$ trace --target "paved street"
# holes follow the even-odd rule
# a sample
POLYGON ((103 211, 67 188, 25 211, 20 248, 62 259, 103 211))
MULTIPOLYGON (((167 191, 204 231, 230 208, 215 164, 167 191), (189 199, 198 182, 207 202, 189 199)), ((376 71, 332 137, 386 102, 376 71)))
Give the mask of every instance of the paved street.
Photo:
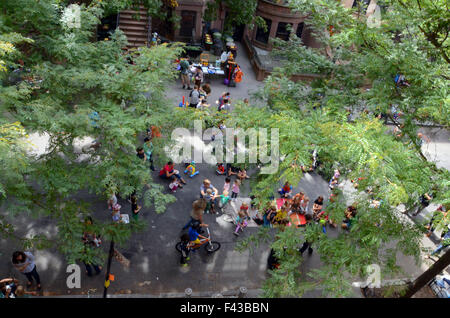
MULTIPOLYGON (((208 256, 203 249, 191 254, 190 267, 184 268, 179 267, 179 253, 174 249, 182 227, 188 220, 192 201, 198 198, 201 183, 204 178, 210 179, 215 187, 221 190, 224 182, 224 176, 216 176, 214 167, 198 163, 197 168, 201 173, 192 179, 186 178, 188 185, 175 193, 177 201, 169 206, 165 213, 158 215, 152 209, 142 208, 140 216, 148 222, 148 229, 142 233, 134 234, 128 244, 117 248, 131 263, 128 269, 123 268, 117 261, 113 261, 111 272, 115 275, 115 280, 109 289, 111 294, 118 293, 147 294, 157 295, 171 293, 183 293, 186 288, 191 288, 194 292, 205 292, 214 293, 235 290, 244 285, 248 290, 258 290, 266 277, 266 264, 269 251, 268 245, 262 245, 252 253, 248 251, 241 254, 233 250, 236 242, 256 232, 258 227, 249 227, 238 237, 233 235, 234 226, 219 215, 205 215, 205 222, 210 225, 213 240, 219 241, 222 245, 220 251, 208 256)), ((82 290, 69 290, 66 286, 66 261, 56 250, 36 251, 37 265, 46 294, 75 294, 86 293, 91 289, 92 294, 100 294, 103 290, 104 271, 98 277, 88 278, 82 269, 82 290)), ((209 102, 213 107, 220 94, 225 91, 230 91, 232 99, 243 99, 262 86, 262 82, 257 82, 244 50, 240 47, 237 59, 244 73, 244 80, 234 88, 229 88, 223 85, 219 79, 211 80, 212 93, 209 102)), ((431 129, 424 129, 425 134, 433 140, 425 146, 427 155, 436 160, 439 166, 450 168, 450 145, 447 133, 431 129)), ((55 238, 56 230, 54 223, 48 218, 30 219, 29 215, 23 214, 16 217, 11 221, 19 227, 18 234, 27 234, 44 233, 51 238, 55 238)), ((329 196, 328 183, 319 176, 307 173, 293 192, 304 191, 311 200, 310 205, 320 194, 326 198, 329 196)), ((24 283, 24 277, 12 268, 11 255, 18 247, 3 239, 0 243, 0 277, 16 276, 24 283)), ((93 202, 93 217, 103 220, 110 220, 110 214, 105 201, 87 193, 79 193, 79 199, 93 202)), ((399 256, 399 262, 409 276, 416 276, 423 270, 413 264, 413 259, 399 256)), ((181 83, 179 79, 168 92, 168 96, 173 99, 173 107, 177 106, 183 93, 188 97, 189 91, 181 89, 181 83)), ((306 270, 320 266, 320 259, 315 253, 311 256, 306 256, 302 268, 306 270)), ((250 194, 250 179, 242 184, 240 197, 247 198, 250 194)), ((119 198, 123 213, 129 213, 130 204, 119 198)), ((167 184, 158 178, 157 171, 152 173, 159 184, 167 184)), ((329 229, 330 235, 337 235, 337 230, 329 229)), ((106 251, 110 242, 103 242, 103 247, 106 251)), ((432 212, 431 206, 423 215, 432 212)), ((176 169, 183 171, 183 167, 177 165, 176 169)), ((309 296, 320 296, 317 292, 309 296)))

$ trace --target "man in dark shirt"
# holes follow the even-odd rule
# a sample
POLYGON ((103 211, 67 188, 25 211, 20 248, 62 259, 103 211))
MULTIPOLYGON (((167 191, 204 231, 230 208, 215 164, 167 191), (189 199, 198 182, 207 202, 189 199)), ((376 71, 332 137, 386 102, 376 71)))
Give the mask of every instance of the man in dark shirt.
POLYGON ((146 158, 147 159, 143 148, 142 147, 138 147, 136 150, 137 154, 136 154, 138 158, 142 159, 145 163, 146 162, 146 158))
MULTIPOLYGON (((299 253, 302 254, 307 248, 310 256, 313 252, 312 246, 312 242, 306 240, 303 244, 301 248, 299 249, 299 253)), ((307 223, 306 224, 307 226, 311 226, 312 222, 312 216, 308 214, 306 214, 305 217, 307 223)))
POLYGON ((186 88, 189 90, 191 90, 189 78, 188 74, 190 65, 189 66, 189 61, 185 59, 181 59, 180 64, 180 68, 181 78, 183 86, 182 88, 184 89, 186 88))

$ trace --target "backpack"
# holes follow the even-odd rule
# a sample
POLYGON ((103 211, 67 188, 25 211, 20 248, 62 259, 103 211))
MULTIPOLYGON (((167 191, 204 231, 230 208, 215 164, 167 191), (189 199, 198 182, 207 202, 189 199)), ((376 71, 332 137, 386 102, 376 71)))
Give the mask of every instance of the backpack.
POLYGON ((240 66, 237 70, 234 81, 237 83, 241 82, 242 80, 243 73, 240 68, 240 66))

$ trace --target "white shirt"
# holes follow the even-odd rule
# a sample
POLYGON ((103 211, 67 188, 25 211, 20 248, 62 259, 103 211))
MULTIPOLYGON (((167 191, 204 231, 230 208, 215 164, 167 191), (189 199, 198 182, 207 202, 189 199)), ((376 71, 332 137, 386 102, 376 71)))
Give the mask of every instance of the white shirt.
POLYGON ((117 204, 118 200, 117 202, 117 198, 115 194, 113 194, 109 199, 109 201, 113 207, 115 204, 117 204))
POLYGON ((220 59, 222 63, 226 62, 228 58, 229 54, 228 54, 225 52, 224 51, 221 55, 220 59))

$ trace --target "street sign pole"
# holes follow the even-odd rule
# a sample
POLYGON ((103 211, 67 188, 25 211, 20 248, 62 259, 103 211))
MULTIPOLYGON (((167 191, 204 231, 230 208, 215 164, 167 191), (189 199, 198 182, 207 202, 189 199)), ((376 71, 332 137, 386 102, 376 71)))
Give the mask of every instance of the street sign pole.
POLYGON ((114 242, 112 239, 110 246, 109 254, 108 259, 107 269, 105 279, 104 289, 103 298, 107 298, 107 291, 110 284, 110 270, 112 259, 114 255, 114 242))

